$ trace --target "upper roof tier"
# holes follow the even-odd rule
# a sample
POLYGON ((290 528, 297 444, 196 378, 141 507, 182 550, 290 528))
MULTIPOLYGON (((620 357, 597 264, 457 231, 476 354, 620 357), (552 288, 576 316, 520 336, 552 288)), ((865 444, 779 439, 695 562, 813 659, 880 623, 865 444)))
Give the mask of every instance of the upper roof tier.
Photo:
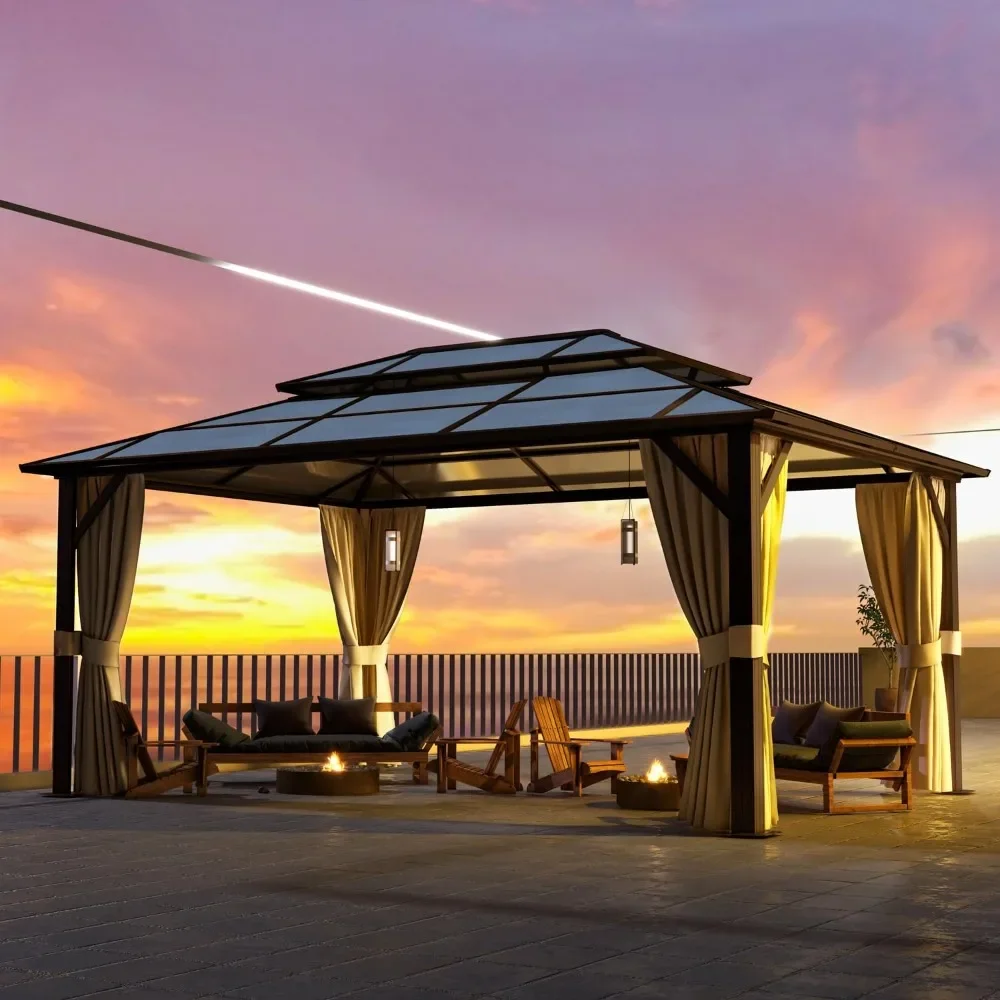
POLYGON ((598 371, 641 366, 708 386, 727 387, 748 385, 752 378, 631 340, 606 328, 510 339, 497 343, 470 345, 447 345, 418 349, 357 365, 277 383, 277 390, 303 396, 333 396, 401 391, 409 389, 502 382, 548 375, 598 371))

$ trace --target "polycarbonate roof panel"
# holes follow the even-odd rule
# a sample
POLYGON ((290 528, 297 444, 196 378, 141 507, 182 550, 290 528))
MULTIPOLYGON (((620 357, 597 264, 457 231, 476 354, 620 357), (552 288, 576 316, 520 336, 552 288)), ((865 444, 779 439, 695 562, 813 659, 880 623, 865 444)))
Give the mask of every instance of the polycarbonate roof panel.
POLYGON ((182 454, 197 452, 219 451, 260 446, 288 430, 295 424, 283 423, 259 423, 253 424, 207 428, 191 428, 158 432, 115 453, 113 458, 153 455, 182 454))
POLYGON ((685 386, 685 384, 669 376, 641 367, 633 367, 563 375, 555 375, 544 378, 521 393, 518 398, 541 398, 583 394, 629 391, 685 386))
POLYGON ((562 358, 569 356, 596 353, 607 353, 639 350, 637 345, 624 342, 618 338, 603 334, 594 334, 586 337, 580 342, 560 351, 556 357, 562 358))
POLYGON ((336 370, 319 375, 293 380, 300 382, 316 382, 336 378, 360 377, 376 374, 399 360, 399 354, 397 356, 379 361, 336 370))
POLYGON ((670 412, 670 416, 687 416, 744 411, 756 409, 749 404, 733 400, 705 391, 701 391, 670 412))
POLYGON ((211 427, 242 423, 256 423, 290 419, 297 420, 314 418, 331 413, 358 397, 335 398, 291 399, 199 422, 196 427, 211 427))
POLYGON ((460 431, 479 431, 554 424, 567 424, 650 418, 680 397, 682 389, 664 389, 666 390, 626 393, 595 397, 580 396, 534 401, 502 403, 461 425, 460 431))
POLYGON ((517 361, 528 361, 541 358, 562 346, 571 342, 572 338, 556 339, 487 347, 469 347, 427 352, 419 354, 394 367, 391 374, 429 370, 472 367, 490 364, 517 361))
POLYGON ((121 446, 122 442, 116 445, 112 444, 108 444, 80 451, 73 452, 66 455, 47 460, 52 463, 71 462, 81 461, 99 458, 111 451, 115 448, 121 446))
POLYGON ((480 407, 470 406, 377 413, 355 416, 346 415, 328 418, 307 426, 283 439, 280 444, 294 445, 351 439, 390 437, 400 437, 438 432, 466 416, 476 412, 480 407))
POLYGON ((438 389, 379 394, 360 399, 344 411, 345 415, 401 410, 421 409, 453 405, 484 404, 492 402, 528 384, 524 382, 447 387, 438 389))

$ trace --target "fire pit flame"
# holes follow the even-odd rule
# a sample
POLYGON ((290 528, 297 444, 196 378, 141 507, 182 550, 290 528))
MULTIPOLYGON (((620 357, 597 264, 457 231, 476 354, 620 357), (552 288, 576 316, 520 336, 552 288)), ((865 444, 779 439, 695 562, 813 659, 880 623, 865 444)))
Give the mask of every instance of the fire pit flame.
POLYGON ((329 756, 322 769, 329 772, 343 772, 346 768, 337 753, 333 752, 329 756))
POLYGON ((670 780, 670 776, 658 759, 655 759, 652 763, 645 776, 647 781, 653 783, 665 783, 670 780))

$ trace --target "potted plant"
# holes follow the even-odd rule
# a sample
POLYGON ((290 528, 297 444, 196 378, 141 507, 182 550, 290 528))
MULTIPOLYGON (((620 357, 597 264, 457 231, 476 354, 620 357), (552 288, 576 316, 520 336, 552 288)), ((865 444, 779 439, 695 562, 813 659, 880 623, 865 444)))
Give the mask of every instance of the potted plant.
POLYGON ((895 682, 896 664, 896 640, 886 621, 878 602, 873 588, 869 585, 860 585, 858 592, 857 624, 864 635, 870 638, 885 660, 888 668, 889 687, 875 689, 875 703, 874 707, 876 711, 895 711, 898 689, 895 682))

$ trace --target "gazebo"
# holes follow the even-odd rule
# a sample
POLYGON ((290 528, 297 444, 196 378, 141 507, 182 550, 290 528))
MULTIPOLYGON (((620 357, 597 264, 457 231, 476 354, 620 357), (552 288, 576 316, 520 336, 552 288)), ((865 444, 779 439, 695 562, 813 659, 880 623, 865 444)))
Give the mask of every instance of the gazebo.
POLYGON ((495 344, 416 349, 366 363, 278 383, 279 401, 21 465, 24 472, 54 476, 59 483, 53 736, 53 792, 110 795, 121 789, 120 744, 110 702, 119 699, 118 652, 131 601, 146 489, 319 507, 323 546, 345 655, 347 691, 389 696, 386 654, 417 557, 426 509, 648 497, 673 587, 700 646, 703 679, 680 815, 698 829, 751 836, 768 834, 777 822, 766 657, 786 490, 855 489, 863 550, 876 594, 900 648, 900 707, 912 711, 919 740, 917 785, 939 792, 962 791, 956 513, 956 485, 988 471, 748 395, 749 378, 599 329, 511 339, 495 344), (74 656, 81 656, 78 694, 74 695, 74 656), (398 548, 385 566, 388 536, 398 548))

